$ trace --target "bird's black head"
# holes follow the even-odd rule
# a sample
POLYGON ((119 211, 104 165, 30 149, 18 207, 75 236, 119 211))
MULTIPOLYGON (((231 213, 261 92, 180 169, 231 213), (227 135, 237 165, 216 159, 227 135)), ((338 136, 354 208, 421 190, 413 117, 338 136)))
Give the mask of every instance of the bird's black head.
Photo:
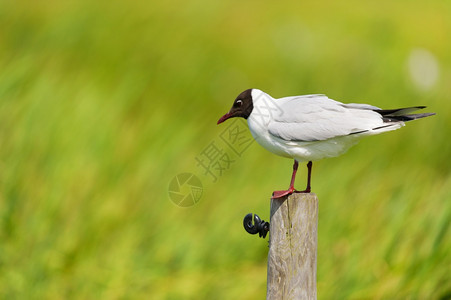
POLYGON ((253 109, 252 90, 253 89, 247 89, 238 95, 238 96, 235 100, 232 107, 228 113, 223 116, 218 120, 217 124, 219 124, 225 121, 230 118, 237 117, 241 117, 245 119, 247 119, 251 113, 253 109))

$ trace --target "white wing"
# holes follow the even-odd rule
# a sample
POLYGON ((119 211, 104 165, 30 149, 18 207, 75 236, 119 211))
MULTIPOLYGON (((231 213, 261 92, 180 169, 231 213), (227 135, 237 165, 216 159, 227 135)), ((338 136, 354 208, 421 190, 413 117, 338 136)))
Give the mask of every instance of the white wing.
POLYGON ((279 138, 290 141, 318 141, 330 139, 336 137, 363 132, 377 128, 384 125, 381 115, 372 110, 380 108, 365 104, 346 104, 330 99, 323 95, 306 95, 308 96, 289 97, 274 100, 278 107, 279 113, 274 116, 268 127, 270 134, 279 138))

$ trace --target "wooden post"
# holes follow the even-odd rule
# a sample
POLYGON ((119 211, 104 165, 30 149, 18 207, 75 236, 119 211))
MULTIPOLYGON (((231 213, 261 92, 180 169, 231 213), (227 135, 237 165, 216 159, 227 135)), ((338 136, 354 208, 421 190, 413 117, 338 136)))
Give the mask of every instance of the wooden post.
POLYGON ((267 300, 296 299, 317 299, 316 281, 317 263, 318 206, 318 199, 316 195, 312 193, 296 193, 280 199, 271 199, 270 220, 270 231, 268 261, 267 286, 267 300))

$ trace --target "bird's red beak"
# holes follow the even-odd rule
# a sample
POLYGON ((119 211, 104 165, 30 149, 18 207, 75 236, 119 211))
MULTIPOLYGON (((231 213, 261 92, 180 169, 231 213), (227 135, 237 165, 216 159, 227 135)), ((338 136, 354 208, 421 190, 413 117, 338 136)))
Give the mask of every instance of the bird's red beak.
POLYGON ((219 124, 225 121, 231 117, 232 116, 230 112, 228 113, 227 113, 218 120, 217 124, 219 124))

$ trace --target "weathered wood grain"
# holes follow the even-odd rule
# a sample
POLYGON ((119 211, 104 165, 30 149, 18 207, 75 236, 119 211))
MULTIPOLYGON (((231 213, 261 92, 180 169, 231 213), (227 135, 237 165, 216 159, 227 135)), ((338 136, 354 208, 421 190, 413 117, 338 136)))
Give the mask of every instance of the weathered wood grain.
POLYGON ((296 193, 280 199, 271 199, 269 252, 268 257, 267 294, 267 299, 271 300, 292 299, 317 299, 317 293, 316 288, 317 254, 318 218, 318 199, 314 193, 296 193))

